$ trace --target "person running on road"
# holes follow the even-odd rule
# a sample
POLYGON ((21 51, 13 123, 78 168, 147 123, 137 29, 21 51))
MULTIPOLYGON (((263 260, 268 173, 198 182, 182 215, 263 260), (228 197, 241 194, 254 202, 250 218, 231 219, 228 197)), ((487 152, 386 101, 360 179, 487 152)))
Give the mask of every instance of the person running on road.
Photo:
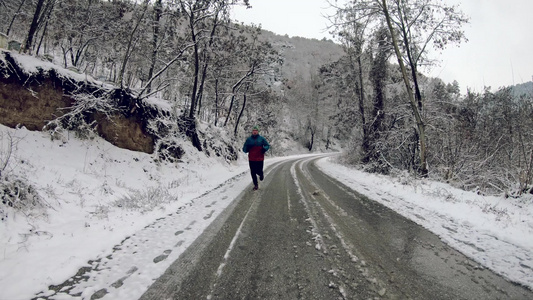
POLYGON ((269 150, 270 146, 266 139, 263 136, 259 135, 259 129, 257 125, 252 128, 252 135, 248 137, 243 147, 243 152, 248 153, 249 163, 252 179, 254 186, 254 190, 258 190, 258 185, 257 174, 262 182, 264 178, 263 170, 264 162, 264 153, 269 150))

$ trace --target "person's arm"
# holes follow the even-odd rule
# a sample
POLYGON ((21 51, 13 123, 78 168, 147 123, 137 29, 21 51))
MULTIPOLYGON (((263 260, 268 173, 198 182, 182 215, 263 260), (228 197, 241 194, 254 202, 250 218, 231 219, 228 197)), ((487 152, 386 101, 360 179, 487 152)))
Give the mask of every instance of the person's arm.
POLYGON ((248 140, 246 140, 243 146, 242 150, 244 153, 248 153, 248 148, 247 144, 248 140))
POLYGON ((264 137, 263 140, 263 150, 262 152, 264 153, 268 151, 270 147, 270 146, 268 142, 264 137))

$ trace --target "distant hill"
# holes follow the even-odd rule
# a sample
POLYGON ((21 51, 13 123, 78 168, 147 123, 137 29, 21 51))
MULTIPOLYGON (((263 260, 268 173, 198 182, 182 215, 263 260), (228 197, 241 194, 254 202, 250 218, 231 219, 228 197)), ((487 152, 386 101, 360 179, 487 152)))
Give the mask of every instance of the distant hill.
POLYGON ((528 95, 533 95, 533 81, 529 81, 531 82, 521 83, 523 84, 518 84, 512 87, 513 93, 515 96, 528 95))
POLYGON ((322 65, 338 60, 344 53, 342 47, 330 40, 325 39, 321 40, 298 37, 289 37, 286 35, 278 35, 269 31, 263 30, 261 37, 272 44, 276 50, 280 51, 285 60, 282 69, 282 73, 285 78, 291 80, 295 78, 302 78, 305 80, 309 80, 312 73, 317 71, 322 65))

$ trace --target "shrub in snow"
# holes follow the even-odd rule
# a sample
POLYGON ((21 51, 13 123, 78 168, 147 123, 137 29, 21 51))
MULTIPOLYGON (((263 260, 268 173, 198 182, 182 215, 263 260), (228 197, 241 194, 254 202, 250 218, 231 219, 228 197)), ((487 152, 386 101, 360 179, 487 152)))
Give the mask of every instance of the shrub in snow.
POLYGON ((223 158, 226 162, 235 161, 238 159, 238 152, 232 144, 228 142, 223 141, 218 141, 214 139, 209 138, 204 140, 204 147, 205 151, 208 156, 213 152, 215 156, 223 158))
POLYGON ((182 157, 186 154, 185 149, 180 145, 180 141, 185 141, 185 137, 179 130, 176 118, 170 115, 162 114, 160 117, 149 120, 148 125, 148 129, 157 139, 155 148, 154 159, 161 162, 166 161, 173 163, 180 162, 182 157))
POLYGON ((2 176, 0 179, 0 197, 1 201, 0 208, 0 217, 2 221, 8 218, 10 211, 20 212, 27 216, 36 215, 45 213, 46 204, 35 188, 24 180, 11 176, 2 176))
POLYGON ((176 140, 166 139, 162 139, 164 140, 159 140, 156 149, 157 159, 161 161, 167 161, 172 163, 181 162, 181 159, 185 153, 184 149, 178 144, 176 140))
MULTIPOLYGON (((93 212, 90 213, 95 217, 99 219, 108 219, 108 216, 110 211, 109 207, 101 205, 97 205, 99 206, 96 206, 93 212)), ((87 223, 86 222, 85 227, 89 227, 91 226, 87 223)))
POLYGON ((390 175, 392 167, 385 161, 381 158, 379 158, 379 159, 375 161, 371 161, 368 163, 363 165, 363 170, 366 172, 373 173, 377 173, 386 175, 390 175))
POLYGON ((89 114, 100 113, 111 119, 111 115, 117 110, 112 103, 112 99, 108 98, 109 94, 104 94, 98 97, 92 94, 75 94, 71 96, 75 101, 73 106, 60 110, 66 111, 63 115, 49 122, 46 126, 50 133, 52 139, 59 139, 63 134, 64 129, 74 132, 79 139, 91 139, 97 136, 95 128, 97 126, 96 121, 87 122, 89 114))
POLYGON ((214 156, 222 158, 227 162, 236 161, 241 147, 244 140, 238 140, 234 135, 228 135, 227 131, 222 128, 210 125, 199 130, 198 132, 203 141, 203 145, 204 151, 207 156, 214 156))
POLYGON ((17 145, 20 140, 20 138, 14 136, 8 132, 1 131, 0 134, 0 177, 6 173, 10 169, 12 169, 12 162, 14 158, 14 154, 17 149, 17 145))
POLYGON ((44 213, 43 209, 45 205, 43 200, 38 193, 37 190, 24 179, 16 177, 11 171, 16 167, 17 163, 24 162, 16 160, 15 154, 17 150, 17 144, 22 139, 9 133, 0 132, 0 197, 1 201, 0 206, 0 218, 3 222, 8 216, 10 211, 20 212, 28 216, 37 212, 44 213))
POLYGON ((142 212, 150 211, 162 204, 169 203, 177 199, 178 198, 170 193, 167 188, 159 186, 160 187, 150 187, 145 190, 132 190, 128 195, 121 197, 117 200, 113 202, 113 205, 119 207, 134 210, 138 210, 142 212))

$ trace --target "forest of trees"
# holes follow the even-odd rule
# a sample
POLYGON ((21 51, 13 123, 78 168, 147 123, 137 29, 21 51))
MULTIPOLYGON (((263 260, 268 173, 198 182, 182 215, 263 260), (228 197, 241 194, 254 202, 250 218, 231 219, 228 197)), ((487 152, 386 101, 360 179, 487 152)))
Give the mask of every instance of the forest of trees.
POLYGON ((359 164, 368 171, 384 173, 407 171, 414 175, 445 181, 468 190, 505 194, 511 196, 533 192, 533 83, 517 93, 513 87, 502 87, 493 93, 489 87, 482 93, 469 92, 461 96, 459 83, 447 84, 437 78, 428 78, 420 71, 433 65, 435 58, 428 55, 430 47, 441 51, 447 46, 467 41, 461 29, 468 20, 457 7, 448 6, 439 0, 358 0, 339 8, 330 21, 339 42, 276 37, 257 28, 231 22, 230 13, 233 5, 248 5, 247 1, 224 0, 0 0, 0 32, 22 43, 21 52, 50 60, 66 68, 74 69, 132 92, 139 99, 154 97, 168 101, 174 109, 173 119, 201 152, 202 146, 196 134, 198 122, 225 129, 240 141, 251 124, 258 124, 275 144, 286 138, 310 150, 344 150, 344 162, 359 164))
POLYGON ((274 79, 281 59, 268 43, 258 40, 259 28, 230 23, 229 13, 232 6, 237 5, 239 1, 211 1, 191 0, 183 1, 145 0, 141 1, 119 0, 114 1, 94 0, 68 0, 64 1, 48 0, 16 0, 2 2, 0 30, 11 38, 22 42, 22 52, 51 59, 66 68, 75 69, 101 80, 112 82, 123 89, 132 90, 139 99, 155 96, 168 101, 175 106, 177 116, 196 147, 201 151, 201 146, 196 136, 196 119, 238 130, 245 104, 246 96, 263 92, 264 81, 274 79))
POLYGON ((533 88, 524 94, 513 93, 513 88, 502 88, 493 94, 488 87, 482 95, 469 91, 465 97, 461 96, 458 82, 447 84, 438 79, 426 78, 419 70, 423 67, 430 67, 436 59, 428 56, 428 49, 432 48, 440 51, 449 45, 458 44, 466 40, 461 27, 469 21, 456 6, 449 6, 438 0, 403 1, 399 0, 358 0, 339 8, 332 21, 346 53, 345 61, 322 69, 324 75, 337 77, 336 84, 343 83, 337 89, 350 93, 339 98, 339 104, 344 99, 351 99, 350 103, 344 103, 345 110, 339 115, 341 123, 345 123, 357 116, 359 133, 352 150, 360 153, 352 158, 366 164, 366 169, 386 173, 393 169, 408 170, 423 177, 430 176, 456 184, 467 190, 490 191, 509 194, 532 193, 533 143, 532 136, 533 88), (391 65, 390 61, 396 61, 398 65, 391 65))

